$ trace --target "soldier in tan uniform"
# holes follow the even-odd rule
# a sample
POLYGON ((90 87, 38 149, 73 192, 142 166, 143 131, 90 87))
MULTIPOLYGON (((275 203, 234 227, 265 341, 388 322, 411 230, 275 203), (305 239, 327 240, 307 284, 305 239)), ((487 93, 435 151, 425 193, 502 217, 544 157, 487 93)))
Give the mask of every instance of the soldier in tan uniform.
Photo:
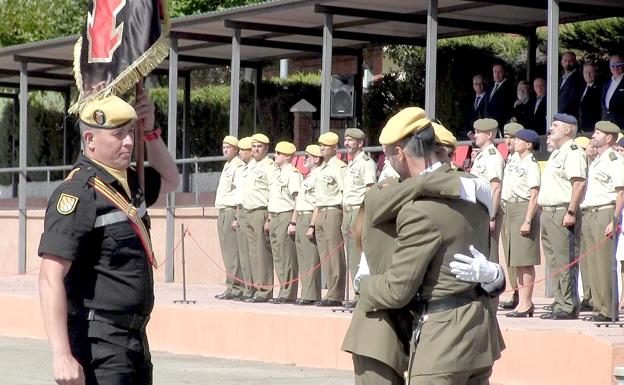
MULTIPOLYGON (((300 192, 297 196, 295 206, 297 218, 296 219, 295 239, 298 265, 301 273, 309 273, 301 277, 300 285, 301 287, 301 297, 297 300, 295 304, 300 305, 312 305, 321 300, 321 273, 318 268, 312 271, 320 262, 319 254, 314 234, 306 234, 310 228, 311 232, 315 227, 310 227, 310 224, 315 205, 315 184, 320 164, 323 160, 320 149, 318 145, 307 145, 305 152, 305 160, 304 165, 309 171, 302 184, 300 192)), ((288 231, 292 231, 291 226, 288 231)))
POLYGON ((343 241, 341 232, 342 216, 342 200, 344 185, 344 177, 346 165, 336 157, 339 136, 331 131, 319 136, 318 142, 324 161, 319 168, 315 186, 316 203, 310 227, 314 226, 314 230, 309 228, 308 233, 315 232, 320 257, 323 262, 322 269, 327 288, 327 292, 325 298, 319 302, 319 306, 340 306, 345 296, 345 267, 343 241))
POLYGON ((270 249, 270 245, 267 236, 269 226, 267 205, 268 207, 269 187, 278 174, 279 170, 273 159, 267 158, 269 139, 266 135, 258 133, 252 136, 252 155, 256 162, 246 181, 242 205, 246 211, 247 223, 247 231, 252 272, 253 283, 257 285, 255 295, 247 302, 266 302, 273 297, 273 289, 269 286, 273 285, 273 262, 270 249))
POLYGON ((488 118, 476 120, 473 125, 475 129, 475 143, 480 148, 480 152, 476 157, 470 172, 490 184, 493 194, 493 214, 490 218, 489 222, 490 228, 490 241, 489 256, 491 261, 498 263, 499 259, 499 249, 498 245, 502 220, 502 210, 500 210, 500 201, 502 186, 504 163, 504 159, 494 144, 494 140, 498 131, 498 125, 495 119, 488 118))
MULTIPOLYGON (((399 309, 407 305, 416 315, 417 322, 410 345, 410 370, 408 374, 410 384, 487 384, 495 360, 499 358, 503 345, 490 298, 473 282, 460 281, 451 270, 451 263, 456 253, 467 253, 470 244, 481 250, 487 249, 489 235, 488 210, 481 205, 457 199, 412 199, 385 210, 382 217, 396 218, 397 235, 394 251, 385 258, 392 258, 388 270, 382 274, 363 276, 355 281, 360 297, 356 309, 365 313, 369 318, 379 317, 380 311, 387 309, 399 309)), ((413 107, 399 112, 385 125, 379 140, 384 145, 392 165, 403 178, 414 177, 423 173, 449 173, 450 177, 459 175, 447 165, 441 164, 435 155, 435 137, 433 128, 422 109, 413 107)), ((504 277, 501 270, 480 256, 488 267, 489 283, 504 277)), ((398 192, 391 190, 388 195, 396 196, 398 192)), ((405 189, 406 194, 413 194, 412 189, 405 189)))
POLYGON ((537 214, 537 198, 541 182, 541 173, 539 165, 533 155, 533 150, 539 150, 540 140, 538 134, 532 130, 521 129, 515 132, 513 160, 508 163, 505 169, 505 178, 503 182, 504 215, 505 241, 503 245, 510 277, 517 279, 515 286, 519 292, 519 300, 514 310, 506 314, 507 317, 532 317, 534 312, 534 306, 532 302, 532 295, 535 278, 535 265, 540 265, 539 235, 540 223, 537 214))
POLYGON ((250 172, 256 163, 252 156, 251 149, 252 137, 245 137, 240 139, 238 144, 239 152, 239 158, 243 161, 244 165, 236 172, 235 181, 236 191, 235 198, 237 209, 236 217, 232 223, 232 227, 236 232, 238 251, 244 285, 243 295, 233 299, 244 301, 252 298, 255 292, 255 287, 251 285, 253 281, 249 251, 249 242, 247 234, 247 226, 246 211, 242 206, 245 184, 250 172))
POLYGON ((608 121, 600 121, 595 124, 595 131, 592 137, 592 145, 596 148, 598 156, 589 166, 585 196, 580 206, 583 214, 581 238, 583 238, 587 249, 591 250, 607 236, 610 237, 606 244, 598 248, 587 257, 587 264, 590 280, 593 305, 593 315, 583 319, 595 322, 611 322, 614 314, 617 318, 617 310, 612 307, 612 287, 614 283, 611 270, 614 256, 613 223, 617 225, 624 201, 624 159, 613 148, 620 130, 618 126, 608 121))
MULTIPOLYGON (((510 233, 506 227, 507 217, 506 209, 506 204, 510 194, 509 189, 511 185, 503 181, 501 193, 501 207, 503 215, 503 220, 501 226, 501 240, 507 264, 510 285, 513 290, 513 294, 511 300, 500 304, 500 308, 505 309, 515 309, 519 304, 518 287, 516 273, 516 269, 509 269, 509 259, 508 254, 510 238, 510 233)), ((515 170, 515 164, 519 158, 514 149, 515 137, 516 132, 524 128, 521 124, 513 122, 505 125, 503 129, 505 144, 509 152, 505 163, 503 175, 507 175, 511 170, 515 170)))
POLYGON ((223 293, 215 296, 218 299, 232 299, 243 295, 244 285, 239 281, 235 281, 232 277, 242 278, 241 267, 238 252, 236 232, 231 225, 236 217, 237 205, 236 201, 235 180, 236 174, 245 163, 238 156, 238 139, 228 135, 223 139, 222 146, 223 155, 226 159, 219 181, 216 193, 215 202, 215 207, 219 210, 217 226, 221 251, 225 269, 227 274, 226 279, 226 288, 223 293))
POLYGON ((367 189, 375 183, 375 174, 376 166, 374 161, 366 154, 362 150, 364 143, 365 136, 364 132, 356 128, 350 128, 345 131, 344 146, 351 159, 347 165, 344 180, 344 188, 342 201, 343 211, 343 220, 341 229, 345 245, 346 257, 348 262, 347 265, 351 273, 351 280, 353 280, 357 271, 359 260, 359 256, 356 249, 354 240, 351 234, 359 210, 364 198, 367 189))
POLYGON ((573 142, 578 128, 576 118, 566 114, 555 114, 552 124, 548 131, 548 144, 553 150, 543 170, 538 202, 542 209, 540 218, 541 226, 541 239, 545 258, 551 271, 562 271, 554 277, 555 302, 551 312, 540 315, 541 319, 578 319, 579 305, 577 289, 577 269, 576 264, 565 270, 564 267, 578 257, 580 213, 579 207, 585 187, 587 171, 587 162, 585 153, 573 142))
POLYGON ((298 269, 294 235, 296 223, 295 200, 301 188, 302 176, 298 169, 291 162, 296 150, 295 144, 283 141, 276 144, 275 151, 275 163, 279 168, 279 173, 270 185, 268 206, 270 227, 269 234, 273 258, 273 264, 281 285, 278 297, 269 301, 276 304, 286 303, 294 303, 297 297, 298 283, 292 280, 298 276, 298 269))

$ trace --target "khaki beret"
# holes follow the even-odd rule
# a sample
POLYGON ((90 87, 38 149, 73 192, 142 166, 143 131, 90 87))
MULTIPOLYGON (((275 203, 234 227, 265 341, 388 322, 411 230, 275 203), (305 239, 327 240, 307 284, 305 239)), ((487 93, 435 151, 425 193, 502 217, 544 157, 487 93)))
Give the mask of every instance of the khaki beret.
POLYGON ((332 132, 327 132, 325 133, 320 135, 318 141, 319 144, 321 144, 329 146, 337 145, 339 140, 339 139, 338 135, 332 132))
POLYGON ((270 142, 269 138, 264 134, 260 133, 257 133, 251 136, 252 142, 259 142, 265 144, 269 144, 270 142))
POLYGON ((515 135, 519 130, 524 129, 524 126, 518 123, 512 122, 513 123, 508 123, 504 125, 504 135, 508 135, 515 136, 515 135))
POLYGON ((235 137, 229 135, 224 137, 223 142, 224 144, 228 144, 235 147, 238 147, 239 140, 235 137))
POLYGON ((275 152, 280 153, 286 155, 292 155, 296 152, 296 148, 295 145, 289 142, 285 141, 281 141, 276 144, 275 148, 275 152))
POLYGON ((387 145, 395 143, 411 134, 415 134, 427 127, 431 126, 431 121, 426 117, 426 113, 422 108, 416 107, 408 107, 395 114, 387 123, 382 130, 379 139, 379 143, 383 145, 387 145))
POLYGON ((608 134, 619 134, 620 132, 620 128, 615 124, 609 121, 599 121, 595 123, 595 129, 608 134))
POLYGON ((357 140, 364 140, 365 138, 365 133, 361 130, 357 128, 347 128, 345 132, 345 137, 350 137, 357 140))
POLYGON ((457 143, 456 137, 447 129, 441 124, 435 122, 431 122, 435 133, 435 140, 437 144, 447 146, 456 147, 457 143))
POLYGON ((313 144, 306 146, 305 152, 310 154, 311 155, 316 157, 320 157, 322 156, 321 154, 320 147, 317 145, 313 144))
POLYGON ((590 142, 590 138, 584 136, 580 136, 576 138, 575 137, 574 142, 575 144, 583 149, 586 149, 588 146, 590 142))
POLYGON ((484 119, 479 119, 474 122, 473 126, 476 131, 485 132, 491 131, 496 129, 498 128, 498 124, 496 120, 489 118, 482 118, 484 119))
POLYGON ((241 150, 250 150, 251 148, 252 142, 252 138, 250 137, 243 137, 245 138, 241 138, 238 142, 238 148, 241 150))
POLYGON ((135 109, 129 104, 117 96, 112 95, 101 99, 96 99, 89 102, 84 106, 80 113, 79 118, 83 123, 93 128, 108 129, 115 129, 125 125, 137 119, 137 115, 135 109))

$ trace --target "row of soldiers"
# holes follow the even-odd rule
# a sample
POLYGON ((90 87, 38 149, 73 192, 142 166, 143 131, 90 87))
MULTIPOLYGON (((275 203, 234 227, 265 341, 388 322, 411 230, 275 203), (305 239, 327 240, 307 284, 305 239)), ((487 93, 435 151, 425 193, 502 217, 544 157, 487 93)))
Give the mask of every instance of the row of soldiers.
MULTIPOLYGON (((319 135, 318 145, 310 145, 305 148, 304 167, 309 170, 305 178, 292 162, 297 150, 294 144, 284 141, 276 143, 274 159, 267 157, 270 141, 266 135, 260 133, 238 140, 230 135, 223 139, 223 153, 227 161, 222 172, 216 194, 215 207, 219 209, 218 230, 224 263, 227 273, 226 290, 215 297, 253 302, 292 303, 300 305, 341 306, 345 296, 346 268, 350 270, 353 278, 357 270, 359 259, 351 233, 366 190, 376 182, 376 163, 362 151, 365 135, 360 129, 350 128, 345 131, 344 146, 350 161, 346 164, 338 158, 338 135, 330 132, 319 135), (317 269, 320 263, 327 290, 325 297, 321 299, 321 272, 317 269), (274 269, 280 282, 279 294, 273 297, 274 269), (301 296, 297 297, 300 273, 301 296)), ((388 174, 390 169, 386 168, 383 173, 388 174)))
POLYGON ((504 131, 510 155, 505 162, 493 142, 499 125, 493 119, 480 119, 474 123, 476 144, 480 150, 470 171, 490 183, 494 196, 494 214, 490 219, 491 240, 490 256, 497 260, 499 234, 502 241, 510 276, 510 283, 515 292, 511 302, 500 304, 504 308, 514 309, 508 317, 532 317, 534 308, 531 298, 535 274, 534 266, 540 263, 539 245, 541 241, 546 262, 550 270, 557 273, 554 277, 555 302, 545 308, 550 311, 542 315, 542 319, 577 319, 581 310, 593 310, 593 315, 583 318, 588 321, 601 322, 611 321, 616 313, 612 293, 613 282, 611 269, 614 256, 614 235, 619 233, 619 224, 624 198, 624 158, 614 149, 621 129, 611 121, 600 121, 595 124, 590 145, 597 155, 589 163, 586 152, 575 143, 578 126, 576 118, 567 114, 560 113, 555 115, 547 134, 547 144, 550 155, 542 171, 532 153, 539 148, 540 141, 537 134, 515 123, 505 124, 504 131), (585 298, 580 302, 577 290, 578 267, 574 262, 579 256, 583 257, 580 264, 585 298))

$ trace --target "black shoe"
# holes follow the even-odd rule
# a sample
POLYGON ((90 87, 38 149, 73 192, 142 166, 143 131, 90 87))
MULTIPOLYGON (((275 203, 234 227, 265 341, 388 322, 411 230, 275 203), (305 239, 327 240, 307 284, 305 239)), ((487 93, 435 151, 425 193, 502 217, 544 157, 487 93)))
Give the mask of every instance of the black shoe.
POLYGON ((278 304, 291 304, 295 302, 295 300, 286 298, 273 298, 268 301, 269 303, 278 304))
POLYGON ((268 299, 261 297, 253 296, 255 297, 253 297, 249 299, 245 300, 245 302, 252 303, 264 303, 268 302, 268 299))
POLYGON ((295 301, 295 305, 308 306, 314 305, 318 302, 314 300, 298 299, 299 300, 295 301))
POLYGON ((585 317, 583 319, 584 321, 595 322, 612 322, 612 318, 610 317, 605 316, 601 314, 596 314, 591 316, 585 317))
POLYGON ((514 292, 511 300, 506 302, 500 303, 499 306, 502 309, 513 309, 517 306, 519 302, 518 292, 516 289, 514 292))
POLYGON ((233 299, 234 296, 229 292, 224 292, 220 294, 213 296, 217 299, 222 300, 228 300, 233 299))
POLYGON ((506 314, 507 317, 518 318, 533 317, 535 308, 533 304, 528 310, 523 312, 513 311, 509 313, 506 314))
POLYGON ((232 300, 237 301, 242 301, 244 302, 252 298, 252 296, 243 295, 236 297, 232 298, 232 300))
POLYGON ((593 311, 593 303, 588 299, 583 299, 580 304, 580 311, 583 312, 589 311, 593 311))
POLYGON ((554 312, 550 311, 552 312, 545 313, 541 315, 540 314, 540 319, 553 319, 554 313, 554 312))
POLYGON ((551 311, 550 312, 554 311, 554 308, 556 303, 554 301, 552 304, 544 306, 543 309, 547 311, 551 311))
POLYGON ((324 307, 338 307, 342 306, 342 301, 337 301, 333 300, 323 299, 317 303, 317 306, 324 307))
POLYGON ((558 320, 569 320, 578 319, 578 314, 575 312, 566 312, 562 310, 556 310, 556 311, 551 314, 553 314, 551 319, 558 320))

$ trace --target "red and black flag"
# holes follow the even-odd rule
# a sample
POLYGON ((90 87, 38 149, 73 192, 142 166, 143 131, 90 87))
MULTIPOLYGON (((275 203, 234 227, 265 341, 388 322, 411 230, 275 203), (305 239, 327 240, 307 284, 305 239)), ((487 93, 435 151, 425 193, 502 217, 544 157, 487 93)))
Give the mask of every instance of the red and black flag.
POLYGON ((169 52, 169 20, 163 0, 89 0, 85 29, 74 47, 74 75, 80 94, 78 101, 69 111, 78 112, 82 106, 90 100, 109 95, 122 95, 160 64, 169 52))

